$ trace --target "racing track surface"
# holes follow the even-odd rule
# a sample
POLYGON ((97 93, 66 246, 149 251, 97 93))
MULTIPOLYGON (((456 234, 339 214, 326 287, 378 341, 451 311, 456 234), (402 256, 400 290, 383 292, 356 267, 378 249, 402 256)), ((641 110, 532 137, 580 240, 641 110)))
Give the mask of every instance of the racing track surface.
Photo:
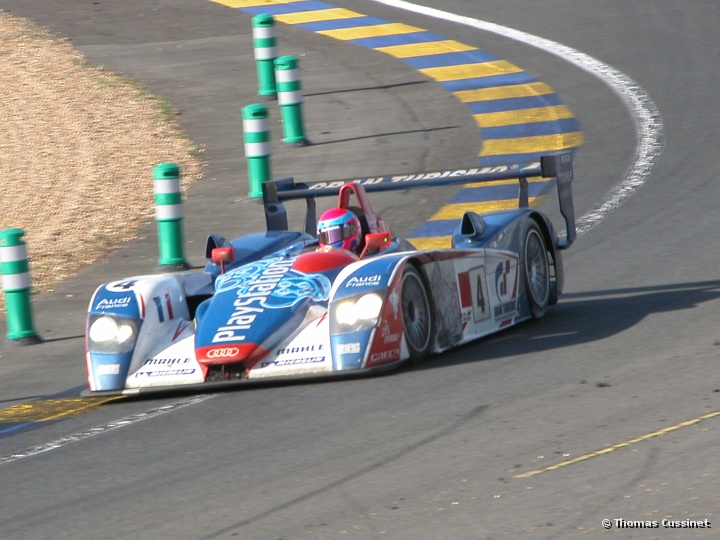
MULTIPOLYGON (((376 378, 261 387, 208 396, 117 402, 81 415, 7 432, 0 442, 0 528, 2 538, 221 538, 278 539, 313 538, 481 539, 516 538, 715 538, 720 522, 720 489, 716 453, 720 415, 719 351, 720 261, 716 145, 720 137, 718 59, 720 11, 716 1, 696 0, 680 8, 671 1, 603 2, 548 0, 538 2, 442 0, 434 7, 521 30, 582 51, 632 78, 651 97, 661 116, 665 143, 651 174, 620 207, 608 213, 565 254, 568 278, 565 298, 540 322, 528 324, 411 368, 376 378), (617 530, 616 521, 709 520, 713 529, 617 530), (612 531, 603 530, 602 519, 611 519, 612 531)), ((576 214, 582 217, 599 208, 632 165, 637 142, 633 120, 619 97, 596 77, 536 48, 466 27, 363 1, 363 13, 421 27, 490 52, 523 67, 553 87, 582 123, 585 143, 576 160, 576 214)), ((471 133, 472 123, 462 119, 462 108, 423 86, 408 69, 334 42, 330 64, 352 66, 396 100, 383 102, 403 107, 403 125, 392 138, 408 167, 447 167, 476 152, 459 133, 471 133), (429 151, 413 106, 433 114, 430 132, 453 149, 437 153, 429 151), (440 120, 430 102, 443 104, 440 120)), ((56 14, 38 8, 35 1, 0 0, 0 7, 30 15, 75 37, 81 49, 133 66, 128 27, 150 43, 154 42, 130 13, 112 13, 112 3, 61 0, 56 14), (110 26, 100 11, 117 17, 110 26)), ((182 24, 193 24, 199 39, 182 44, 195 52, 227 42, 235 20, 221 6, 185 2, 135 2, 157 8, 154 33, 176 38, 182 24)), ((82 370, 68 359, 26 358, 44 370, 20 388, 2 388, 16 403, 82 384, 82 370)), ((290 29, 284 37, 307 52, 323 50, 318 37, 290 29)), ((293 149, 282 157, 310 174, 331 164, 307 162, 293 149)), ((183 107, 206 103, 192 88, 172 90, 183 107)), ((353 152, 342 154, 340 160, 374 148, 357 132, 353 152)), ((53 346, 70 351, 76 338, 67 330, 53 346)), ((344 166, 351 177, 367 159, 357 156, 344 166)), ((140 239, 127 253, 150 252, 153 243, 140 239)), ((335 106, 351 106, 347 92, 332 94, 335 106)), ((205 125, 192 117, 199 134, 228 127, 205 125)), ((394 165, 395 156, 383 155, 372 166, 394 165)), ((335 6, 358 9, 358 2, 338 1, 335 6)), ((399 212, 403 205, 390 201, 385 209, 399 212)), ((222 79, 217 84, 227 93, 231 86, 222 79)), ((153 84, 163 86, 160 71, 153 84)), ((387 124, 373 123, 384 134, 387 124)))

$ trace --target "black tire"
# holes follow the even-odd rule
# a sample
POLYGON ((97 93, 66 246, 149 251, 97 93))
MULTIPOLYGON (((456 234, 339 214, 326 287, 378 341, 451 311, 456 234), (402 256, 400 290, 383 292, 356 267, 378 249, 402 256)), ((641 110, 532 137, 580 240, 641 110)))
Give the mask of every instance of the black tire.
POLYGON ((412 266, 408 265, 403 273, 401 288, 401 303, 404 333, 411 361, 420 361, 427 356, 432 342, 433 332, 433 315, 430 301, 424 281, 417 269, 412 266))
POLYGON ((537 224, 533 222, 526 228, 523 246, 523 256, 524 276, 528 303, 532 316, 537 319, 543 316, 550 302, 551 291, 548 255, 543 236, 537 224))

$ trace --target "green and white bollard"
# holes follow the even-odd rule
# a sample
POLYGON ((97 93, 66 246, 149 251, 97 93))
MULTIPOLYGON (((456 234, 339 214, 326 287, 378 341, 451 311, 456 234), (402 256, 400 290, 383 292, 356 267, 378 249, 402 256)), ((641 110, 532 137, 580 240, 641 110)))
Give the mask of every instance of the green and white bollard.
POLYGON ((30 280, 26 244, 20 239, 26 234, 23 230, 16 228, 0 231, 0 269, 2 288, 5 295, 7 319, 7 331, 6 336, 9 341, 19 345, 28 345, 42 342, 34 328, 30 295, 30 280))
POLYGON ((154 192, 155 212, 158 234, 159 258, 156 270, 161 271, 186 270, 189 266, 184 258, 182 221, 184 216, 180 186, 180 170, 178 165, 171 163, 161 163, 154 168, 154 192))
POLYGON ((301 81, 299 73, 299 60, 293 56, 281 56, 274 61, 278 95, 278 101, 281 111, 284 135, 283 142, 290 145, 303 146, 309 143, 305 136, 303 121, 302 107, 303 97, 301 89, 301 81))
POLYGON ((274 68, 274 62, 277 56, 276 49, 275 24, 273 16, 268 14, 259 14, 252 18, 252 28, 254 55, 256 62, 258 81, 258 95, 266 99, 275 99, 277 95, 276 82, 274 68))
POLYGON ((270 131, 267 106, 260 104, 252 104, 243 108, 243 119, 244 147, 248 170, 249 192, 249 198, 262 198, 262 184, 271 179, 271 167, 270 163, 271 145, 270 141, 271 135, 270 131))

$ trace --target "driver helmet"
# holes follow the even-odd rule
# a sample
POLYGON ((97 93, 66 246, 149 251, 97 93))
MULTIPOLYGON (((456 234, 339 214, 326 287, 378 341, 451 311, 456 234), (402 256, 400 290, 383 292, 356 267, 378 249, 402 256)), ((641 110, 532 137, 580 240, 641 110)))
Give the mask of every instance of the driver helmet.
POLYGON ((333 248, 342 248, 354 252, 359 248, 361 241, 361 225, 359 220, 355 214, 351 211, 343 208, 332 208, 327 210, 321 215, 317 225, 317 235, 321 249, 329 246, 333 248))

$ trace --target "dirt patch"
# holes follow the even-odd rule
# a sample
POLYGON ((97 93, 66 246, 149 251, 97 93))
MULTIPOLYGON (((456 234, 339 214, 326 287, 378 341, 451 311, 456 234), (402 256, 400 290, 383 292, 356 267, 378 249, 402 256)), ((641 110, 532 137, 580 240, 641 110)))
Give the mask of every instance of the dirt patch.
MULTIPOLYGON (((173 162, 181 166, 183 189, 201 176, 201 165, 192 142, 182 135, 167 101, 152 96, 128 79, 92 66, 68 41, 57 38, 28 20, 0 13, 0 230, 16 227, 25 230, 34 292, 49 292, 60 282, 135 236, 140 225, 153 219, 152 168, 160 162, 173 162)), ((0 294, 0 312, 5 308, 0 294)))

